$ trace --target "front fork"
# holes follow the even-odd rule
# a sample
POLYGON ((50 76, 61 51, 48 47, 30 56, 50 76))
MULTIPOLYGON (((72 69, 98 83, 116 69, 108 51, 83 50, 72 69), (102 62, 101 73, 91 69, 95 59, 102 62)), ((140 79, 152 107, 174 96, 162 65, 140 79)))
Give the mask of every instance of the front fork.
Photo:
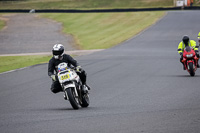
POLYGON ((62 89, 63 87, 63 90, 65 99, 68 100, 69 98, 66 90, 70 88, 73 88, 75 93, 75 96, 78 97, 79 96, 77 91, 75 83, 73 83, 71 84, 63 85, 62 89))
POLYGON ((188 67, 189 62, 192 62, 194 64, 194 68, 195 70, 198 62, 198 58, 194 60, 189 60, 183 59, 182 62, 183 63, 185 68, 188 70, 189 70, 188 67))
POLYGON ((188 72, 190 72, 189 67, 188 63, 189 64, 191 61, 193 64, 193 70, 196 71, 197 67, 197 61, 195 60, 190 60, 186 62, 187 63, 184 63, 188 65, 186 67, 188 72))

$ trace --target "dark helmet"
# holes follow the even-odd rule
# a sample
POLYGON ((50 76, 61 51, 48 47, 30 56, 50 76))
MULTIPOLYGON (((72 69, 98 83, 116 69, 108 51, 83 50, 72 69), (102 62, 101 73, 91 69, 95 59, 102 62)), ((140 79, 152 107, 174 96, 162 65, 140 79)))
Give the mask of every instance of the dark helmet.
POLYGON ((186 47, 187 46, 189 45, 189 37, 186 35, 185 35, 182 40, 186 47))
POLYGON ((53 47, 52 53, 55 59, 59 59, 63 56, 64 52, 64 46, 61 44, 55 44, 53 47))

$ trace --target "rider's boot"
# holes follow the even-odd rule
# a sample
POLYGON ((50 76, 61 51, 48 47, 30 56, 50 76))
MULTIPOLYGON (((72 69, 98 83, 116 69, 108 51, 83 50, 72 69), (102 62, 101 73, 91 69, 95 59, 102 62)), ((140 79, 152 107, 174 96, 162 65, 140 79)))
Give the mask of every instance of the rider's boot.
POLYGON ((185 66, 183 64, 183 70, 186 70, 185 66))
POLYGON ((182 59, 181 57, 180 61, 183 66, 183 70, 187 70, 186 69, 183 62, 182 63, 182 59))
POLYGON ((68 99, 66 92, 65 91, 63 96, 65 100, 69 100, 68 99))
POLYGON ((199 63, 199 53, 198 55, 197 58, 198 56, 197 64, 197 68, 200 68, 199 63))
POLYGON ((64 99, 67 100, 68 100, 66 95, 63 95, 64 99))
POLYGON ((82 86, 82 90, 83 94, 87 94, 89 89, 88 88, 85 84, 83 85, 82 86))
POLYGON ((91 90, 91 87, 85 83, 85 86, 89 89, 87 90, 91 90))

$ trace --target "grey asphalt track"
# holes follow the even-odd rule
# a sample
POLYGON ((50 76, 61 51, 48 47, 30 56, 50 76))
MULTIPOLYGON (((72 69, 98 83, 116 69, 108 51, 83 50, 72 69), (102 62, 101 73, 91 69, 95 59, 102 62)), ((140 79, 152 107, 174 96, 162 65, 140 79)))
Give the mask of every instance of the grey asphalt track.
POLYGON ((74 44, 72 37, 69 36, 71 35, 64 35, 62 32, 62 27, 61 23, 58 23, 54 21, 51 21, 48 19, 38 17, 37 14, 27 14, 21 13, 23 14, 7 14, 2 17, 7 20, 7 27, 0 31, 0 55, 5 54, 11 54, 28 53, 32 53, 49 52, 53 45, 57 43, 62 43, 68 51, 69 50, 73 50, 75 49, 72 44, 74 44))
POLYGON ((196 40, 197 33, 199 32, 200 18, 200 11, 170 11, 167 15, 153 26, 135 37, 117 46, 107 50, 76 58, 88 73, 88 82, 91 86, 90 98, 91 102, 89 108, 82 108, 78 110, 73 110, 68 102, 63 99, 62 94, 54 94, 50 92, 50 88, 51 81, 47 75, 47 64, 35 66, 13 72, 1 74, 0 77, 0 129, 1 133, 63 133, 157 133, 200 133, 200 73, 198 69, 195 77, 190 77, 188 73, 182 70, 182 66, 179 61, 179 56, 177 52, 177 46, 183 35, 188 34, 191 38, 196 40))

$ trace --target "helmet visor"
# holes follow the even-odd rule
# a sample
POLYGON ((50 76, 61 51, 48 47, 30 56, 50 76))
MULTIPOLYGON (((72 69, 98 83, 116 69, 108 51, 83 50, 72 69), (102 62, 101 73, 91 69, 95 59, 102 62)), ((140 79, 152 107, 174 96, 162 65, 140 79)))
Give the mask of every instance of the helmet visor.
POLYGON ((184 43, 187 47, 189 43, 189 40, 183 40, 184 43))
POLYGON ((56 51, 52 50, 53 55, 62 55, 63 51, 64 50, 60 51, 56 51))

